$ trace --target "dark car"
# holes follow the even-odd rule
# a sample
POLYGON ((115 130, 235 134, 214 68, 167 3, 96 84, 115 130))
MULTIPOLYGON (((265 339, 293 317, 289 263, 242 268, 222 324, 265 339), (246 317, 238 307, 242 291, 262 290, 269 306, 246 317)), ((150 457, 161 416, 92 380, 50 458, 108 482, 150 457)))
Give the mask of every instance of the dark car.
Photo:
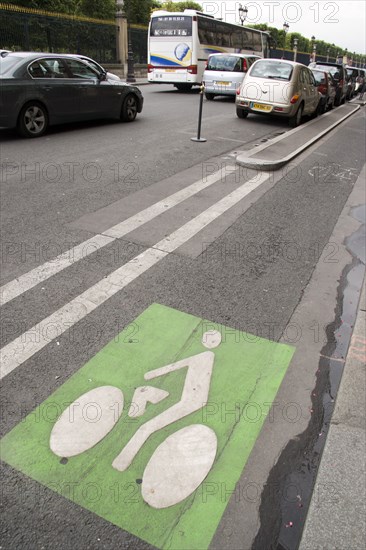
POLYGON ((313 62, 308 65, 311 69, 315 68, 324 71, 329 72, 333 78, 336 84, 336 95, 334 105, 338 106, 344 103, 346 99, 347 91, 347 74, 344 65, 336 63, 326 62, 320 61, 322 62, 313 62))
POLYGON ((323 113, 327 110, 333 108, 335 100, 336 94, 336 84, 333 78, 329 72, 318 69, 312 69, 312 73, 313 73, 318 90, 322 95, 318 111, 319 114, 323 113))
POLYGON ((108 80, 106 73, 98 73, 90 64, 70 55, 17 52, 0 59, 0 127, 16 128, 23 137, 39 137, 45 133, 49 125, 71 122, 107 118, 115 118, 131 123, 142 110, 144 97, 138 87, 124 83, 118 80, 108 80))

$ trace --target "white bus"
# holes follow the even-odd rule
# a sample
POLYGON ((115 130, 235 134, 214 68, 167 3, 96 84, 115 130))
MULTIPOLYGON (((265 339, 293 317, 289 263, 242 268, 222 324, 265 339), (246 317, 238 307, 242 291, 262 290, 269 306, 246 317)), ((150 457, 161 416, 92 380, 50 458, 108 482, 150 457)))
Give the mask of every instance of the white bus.
POLYGON ((203 73, 208 56, 213 53, 232 52, 269 57, 269 33, 221 21, 197 11, 187 9, 181 12, 154 11, 151 17, 148 34, 148 82, 156 83, 172 84, 179 89, 184 90, 201 83, 203 73))

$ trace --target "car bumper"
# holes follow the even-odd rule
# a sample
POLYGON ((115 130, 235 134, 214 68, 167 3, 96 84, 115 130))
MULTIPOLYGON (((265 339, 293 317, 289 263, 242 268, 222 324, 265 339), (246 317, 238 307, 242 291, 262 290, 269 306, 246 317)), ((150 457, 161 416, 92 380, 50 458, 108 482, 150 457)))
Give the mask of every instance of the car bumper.
POLYGON ((237 96, 236 101, 236 107, 241 108, 247 112, 270 115, 282 116, 287 117, 291 117, 295 115, 299 106, 299 102, 292 104, 287 105, 283 104, 270 103, 261 101, 255 101, 241 96, 237 96))

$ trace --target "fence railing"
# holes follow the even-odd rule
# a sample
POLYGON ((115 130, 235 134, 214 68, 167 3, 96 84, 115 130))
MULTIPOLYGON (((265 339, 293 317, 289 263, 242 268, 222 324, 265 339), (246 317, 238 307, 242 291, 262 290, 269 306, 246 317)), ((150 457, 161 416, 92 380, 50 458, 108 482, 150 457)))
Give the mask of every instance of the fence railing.
POLYGON ((8 4, 0 3, 0 48, 18 51, 37 51, 65 53, 81 53, 89 56, 102 63, 114 63, 117 59, 116 47, 117 41, 117 27, 114 22, 91 19, 84 17, 73 16, 62 14, 53 14, 38 10, 22 8, 8 4))

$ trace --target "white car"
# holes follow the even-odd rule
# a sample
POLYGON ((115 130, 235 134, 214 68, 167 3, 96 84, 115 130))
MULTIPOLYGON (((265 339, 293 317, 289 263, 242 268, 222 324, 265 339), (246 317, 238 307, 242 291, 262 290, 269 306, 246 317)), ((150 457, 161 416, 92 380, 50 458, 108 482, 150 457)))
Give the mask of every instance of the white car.
POLYGON ((236 113, 239 118, 246 118, 249 113, 272 115, 288 118, 290 127, 295 127, 299 125, 303 116, 317 114, 320 105, 321 95, 318 90, 312 71, 303 64, 280 59, 262 59, 257 61, 250 67, 236 96, 236 113))
POLYGON ((205 87, 205 97, 209 100, 213 100, 215 96, 235 96, 237 88, 242 82, 246 72, 255 61, 260 58, 259 56, 240 54, 241 53, 216 53, 210 55, 207 61, 207 65, 203 74, 203 83, 205 87))

